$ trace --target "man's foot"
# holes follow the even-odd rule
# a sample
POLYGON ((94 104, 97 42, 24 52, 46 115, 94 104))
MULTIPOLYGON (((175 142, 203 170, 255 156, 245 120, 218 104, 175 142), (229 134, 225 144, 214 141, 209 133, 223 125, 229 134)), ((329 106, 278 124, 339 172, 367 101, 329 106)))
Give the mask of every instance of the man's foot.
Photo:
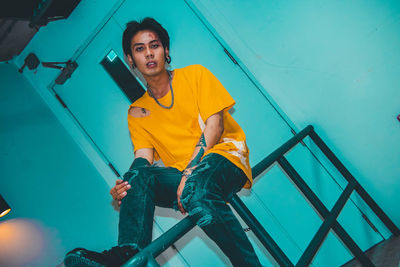
POLYGON ((123 246, 116 246, 109 250, 106 250, 101 253, 96 252, 87 250, 82 248, 77 248, 67 253, 64 260, 65 267, 80 267, 84 266, 99 267, 118 267, 122 265, 129 259, 135 255, 139 251, 136 247, 129 245, 123 246))

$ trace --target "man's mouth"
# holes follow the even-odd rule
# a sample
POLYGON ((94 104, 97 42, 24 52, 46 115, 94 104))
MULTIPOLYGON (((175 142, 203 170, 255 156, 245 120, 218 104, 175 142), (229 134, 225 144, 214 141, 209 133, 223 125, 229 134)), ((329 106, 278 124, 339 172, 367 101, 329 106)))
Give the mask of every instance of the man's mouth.
POLYGON ((157 63, 155 61, 151 61, 146 64, 146 65, 148 68, 152 68, 156 67, 157 63))

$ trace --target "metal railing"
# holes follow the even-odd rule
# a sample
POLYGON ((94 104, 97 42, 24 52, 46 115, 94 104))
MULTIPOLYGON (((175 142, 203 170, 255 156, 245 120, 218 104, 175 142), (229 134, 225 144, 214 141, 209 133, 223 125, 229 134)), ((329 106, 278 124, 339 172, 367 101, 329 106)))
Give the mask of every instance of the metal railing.
MULTIPOLYGON (((371 209, 390 231, 394 236, 400 236, 400 231, 397 227, 357 181, 323 141, 315 132, 312 126, 309 125, 290 139, 252 168, 253 175, 254 179, 266 170, 273 164, 277 162, 309 202, 324 220, 317 232, 296 264, 294 265, 241 200, 235 193, 230 202, 232 206, 243 220, 253 232, 280 266, 297 266, 301 267, 305 266, 309 266, 322 244, 331 228, 363 266, 375 266, 339 223, 337 218, 353 191, 356 191, 371 209), (323 203, 305 182, 285 157, 286 153, 303 140, 308 135, 343 176, 347 180, 348 184, 331 210, 330 212, 323 203)), ((124 267, 147 264, 147 266, 159 266, 154 258, 156 257, 194 227, 195 223, 190 216, 187 216, 166 232, 125 263, 124 267)))

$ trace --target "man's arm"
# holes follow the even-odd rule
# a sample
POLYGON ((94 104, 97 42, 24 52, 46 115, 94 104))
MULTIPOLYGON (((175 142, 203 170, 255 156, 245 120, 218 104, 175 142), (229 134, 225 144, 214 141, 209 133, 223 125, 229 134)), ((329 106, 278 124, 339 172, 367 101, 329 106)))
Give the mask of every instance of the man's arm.
MULTIPOLYGON (((121 205, 121 200, 127 195, 126 191, 130 189, 131 188, 130 184, 126 181, 125 182, 121 179, 117 179, 116 182, 115 186, 109 191, 111 195, 114 200, 118 201, 118 205, 121 205)), ((151 164, 153 163, 153 148, 141 148, 143 149, 138 149, 135 153, 135 161, 140 158, 144 158, 145 159, 151 164)))
POLYGON ((190 162, 184 171, 184 175, 189 175, 193 169, 200 161, 205 152, 214 146, 220 139, 224 130, 223 117, 223 111, 214 114, 210 116, 207 120, 205 124, 206 125, 204 131, 201 136, 195 148, 191 158, 190 162))
POLYGON ((223 109, 221 111, 210 116, 207 120, 205 124, 205 128, 195 148, 191 158, 190 162, 183 172, 182 179, 177 191, 178 207, 180 211, 184 214, 186 213, 181 203, 180 198, 187 178, 191 173, 200 161, 205 152, 217 144, 220 139, 222 135, 224 130, 223 115, 223 109))

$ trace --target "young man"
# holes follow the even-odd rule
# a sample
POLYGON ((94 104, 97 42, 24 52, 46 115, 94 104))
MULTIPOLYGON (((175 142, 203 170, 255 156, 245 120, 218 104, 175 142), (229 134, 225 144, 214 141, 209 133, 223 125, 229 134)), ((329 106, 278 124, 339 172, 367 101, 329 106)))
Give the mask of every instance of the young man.
POLYGON ((82 249, 76 249, 68 253, 65 259, 66 266, 120 266, 136 253, 139 248, 143 248, 151 242, 155 205, 163 207, 175 208, 184 214, 188 213, 205 232, 221 249, 230 260, 234 266, 261 266, 251 245, 240 224, 226 203, 229 198, 243 187, 251 187, 252 178, 244 132, 227 111, 236 103, 222 85, 209 70, 199 65, 194 65, 172 71, 167 70, 165 65, 170 62, 168 33, 158 22, 151 18, 147 18, 139 22, 129 22, 123 35, 123 49, 131 66, 139 71, 147 82, 147 92, 129 107, 128 122, 135 153, 135 159, 123 180, 117 180, 110 193, 120 206, 119 231, 118 246, 108 251, 98 253, 82 249), (166 167, 153 166, 153 161, 161 159, 166 167))

